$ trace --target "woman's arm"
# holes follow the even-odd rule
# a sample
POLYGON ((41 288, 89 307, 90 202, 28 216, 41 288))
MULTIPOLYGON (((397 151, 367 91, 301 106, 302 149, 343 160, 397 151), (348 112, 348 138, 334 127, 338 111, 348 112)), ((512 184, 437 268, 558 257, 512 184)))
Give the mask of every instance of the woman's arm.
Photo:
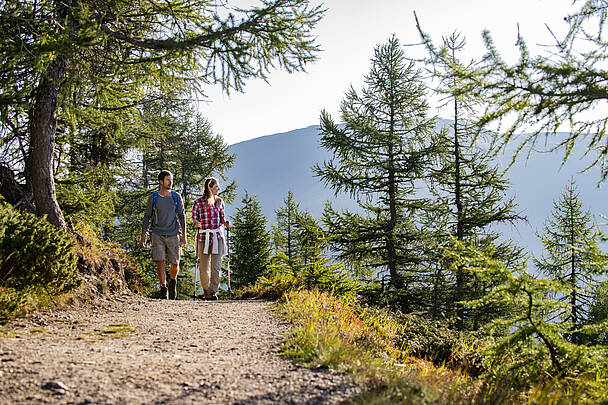
POLYGON ((192 211, 192 219, 195 226, 195 227, 200 228, 201 226, 201 211, 200 200, 196 199, 193 204, 192 211))

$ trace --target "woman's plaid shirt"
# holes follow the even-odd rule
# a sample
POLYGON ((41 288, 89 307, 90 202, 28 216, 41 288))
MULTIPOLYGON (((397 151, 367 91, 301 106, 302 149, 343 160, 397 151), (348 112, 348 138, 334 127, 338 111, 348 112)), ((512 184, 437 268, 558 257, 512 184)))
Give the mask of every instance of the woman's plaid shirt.
MULTIPOLYGON (((202 196, 194 201, 192 211, 192 220, 201 223, 201 229, 218 229, 225 221, 225 213, 224 211, 225 207, 223 202, 218 205, 216 204, 210 207, 204 208, 204 201, 202 196)), ((204 243, 206 234, 202 234, 198 233, 198 241, 204 243)))

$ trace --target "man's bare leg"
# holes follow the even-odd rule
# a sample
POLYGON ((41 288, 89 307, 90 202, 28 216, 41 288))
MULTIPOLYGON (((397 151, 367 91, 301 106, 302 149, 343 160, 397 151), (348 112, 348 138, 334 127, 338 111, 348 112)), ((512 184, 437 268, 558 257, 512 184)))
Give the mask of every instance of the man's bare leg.
POLYGON ((166 282, 165 261, 157 261, 157 273, 159 281, 161 294, 161 299, 167 299, 168 297, 168 292, 166 284, 166 282))

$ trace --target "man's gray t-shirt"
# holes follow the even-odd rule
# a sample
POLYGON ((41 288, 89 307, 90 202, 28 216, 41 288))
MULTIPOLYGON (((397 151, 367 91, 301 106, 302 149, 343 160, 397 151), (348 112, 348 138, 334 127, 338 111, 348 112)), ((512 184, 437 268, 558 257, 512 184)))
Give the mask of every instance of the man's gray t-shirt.
POLYGON ((157 202, 154 208, 153 195, 149 196, 146 209, 143 220, 142 228, 146 230, 150 227, 151 232, 158 235, 169 236, 181 234, 180 229, 185 230, 185 216, 183 202, 181 197, 177 192, 176 194, 178 205, 176 213, 175 201, 171 195, 167 197, 163 196, 159 192, 157 202))

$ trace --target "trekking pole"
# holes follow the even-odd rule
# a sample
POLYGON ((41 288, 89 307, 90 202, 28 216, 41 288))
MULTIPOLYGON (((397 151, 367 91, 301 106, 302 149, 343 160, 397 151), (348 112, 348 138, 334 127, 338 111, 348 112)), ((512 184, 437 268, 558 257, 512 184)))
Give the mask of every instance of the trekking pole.
POLYGON ((199 271, 198 272, 199 268, 198 247, 198 231, 195 237, 195 242, 194 246, 195 250, 195 273, 193 279, 194 277, 194 291, 193 296, 195 302, 197 298, 197 292, 196 294, 197 286, 197 278, 199 271))
POLYGON ((229 299, 231 299, 231 293, 230 274, 230 232, 228 227, 227 232, 227 250, 228 264, 227 268, 228 284, 228 291, 229 299))

